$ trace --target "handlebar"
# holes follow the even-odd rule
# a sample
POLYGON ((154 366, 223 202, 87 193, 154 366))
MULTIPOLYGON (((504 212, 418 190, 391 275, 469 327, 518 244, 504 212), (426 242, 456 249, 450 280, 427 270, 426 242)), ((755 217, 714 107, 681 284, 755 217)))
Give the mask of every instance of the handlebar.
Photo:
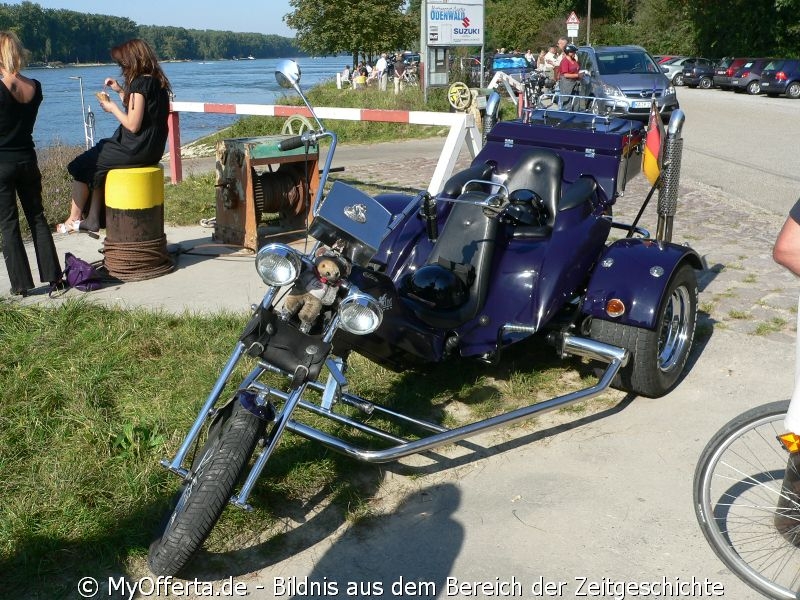
POLYGON ((296 136, 283 140, 277 144, 280 151, 286 151, 295 149, 300 147, 304 145, 304 141, 302 136, 296 136))
POLYGON ((324 131, 306 131, 300 135, 288 138, 278 143, 278 149, 281 151, 287 151, 302 147, 303 146, 316 146, 319 138, 324 137, 328 133, 324 131))

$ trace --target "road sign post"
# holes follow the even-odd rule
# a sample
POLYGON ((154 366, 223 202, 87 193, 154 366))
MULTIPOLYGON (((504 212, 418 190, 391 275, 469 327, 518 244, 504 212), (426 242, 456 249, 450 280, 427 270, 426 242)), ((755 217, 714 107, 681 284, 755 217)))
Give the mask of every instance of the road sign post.
POLYGON ((570 38, 570 41, 578 36, 579 27, 580 21, 576 13, 573 10, 568 17, 566 21, 567 27, 567 37, 570 38))

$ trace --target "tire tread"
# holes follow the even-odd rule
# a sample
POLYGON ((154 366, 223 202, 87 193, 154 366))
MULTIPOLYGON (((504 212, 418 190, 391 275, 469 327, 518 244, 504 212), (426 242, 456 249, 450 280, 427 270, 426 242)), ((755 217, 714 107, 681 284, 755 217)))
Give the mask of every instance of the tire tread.
MULTIPOLYGON (((263 431, 264 423, 235 402, 231 415, 220 432, 219 447, 202 473, 200 480, 196 482, 190 498, 183 512, 177 517, 178 521, 166 535, 162 532, 149 548, 148 564, 152 573, 158 576, 175 575, 184 567, 194 553, 200 548, 222 514, 263 431)), ((183 487, 176 498, 180 497, 183 487)))

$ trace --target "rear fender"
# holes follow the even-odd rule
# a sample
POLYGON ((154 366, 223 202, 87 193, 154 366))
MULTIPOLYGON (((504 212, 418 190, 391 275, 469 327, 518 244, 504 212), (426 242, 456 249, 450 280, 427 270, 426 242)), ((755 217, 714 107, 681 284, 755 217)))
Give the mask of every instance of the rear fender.
POLYGON ((702 269, 702 263, 696 252, 688 247, 650 239, 632 238, 615 241, 606 249, 599 260, 591 277, 582 307, 582 313, 592 317, 649 329, 656 328, 656 316, 671 277, 680 265, 687 263, 696 269, 702 269), (605 310, 607 302, 613 298, 621 299, 627 309, 621 317, 610 318, 605 310))

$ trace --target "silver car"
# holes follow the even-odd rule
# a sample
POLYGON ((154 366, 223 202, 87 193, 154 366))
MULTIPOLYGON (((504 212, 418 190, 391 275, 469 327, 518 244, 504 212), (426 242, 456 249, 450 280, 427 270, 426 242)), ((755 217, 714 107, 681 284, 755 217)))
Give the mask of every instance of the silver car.
POLYGON ((679 105, 673 85, 644 47, 632 46, 583 46, 579 48, 578 57, 580 68, 584 73, 580 86, 580 95, 591 98, 590 103, 591 110, 599 114, 611 114, 647 120, 649 114, 653 98, 664 122, 668 121, 672 111, 678 109, 679 105))
POLYGON ((684 68, 696 65, 712 67, 714 61, 700 57, 679 57, 659 65, 670 81, 676 86, 683 86, 683 72, 684 68))

